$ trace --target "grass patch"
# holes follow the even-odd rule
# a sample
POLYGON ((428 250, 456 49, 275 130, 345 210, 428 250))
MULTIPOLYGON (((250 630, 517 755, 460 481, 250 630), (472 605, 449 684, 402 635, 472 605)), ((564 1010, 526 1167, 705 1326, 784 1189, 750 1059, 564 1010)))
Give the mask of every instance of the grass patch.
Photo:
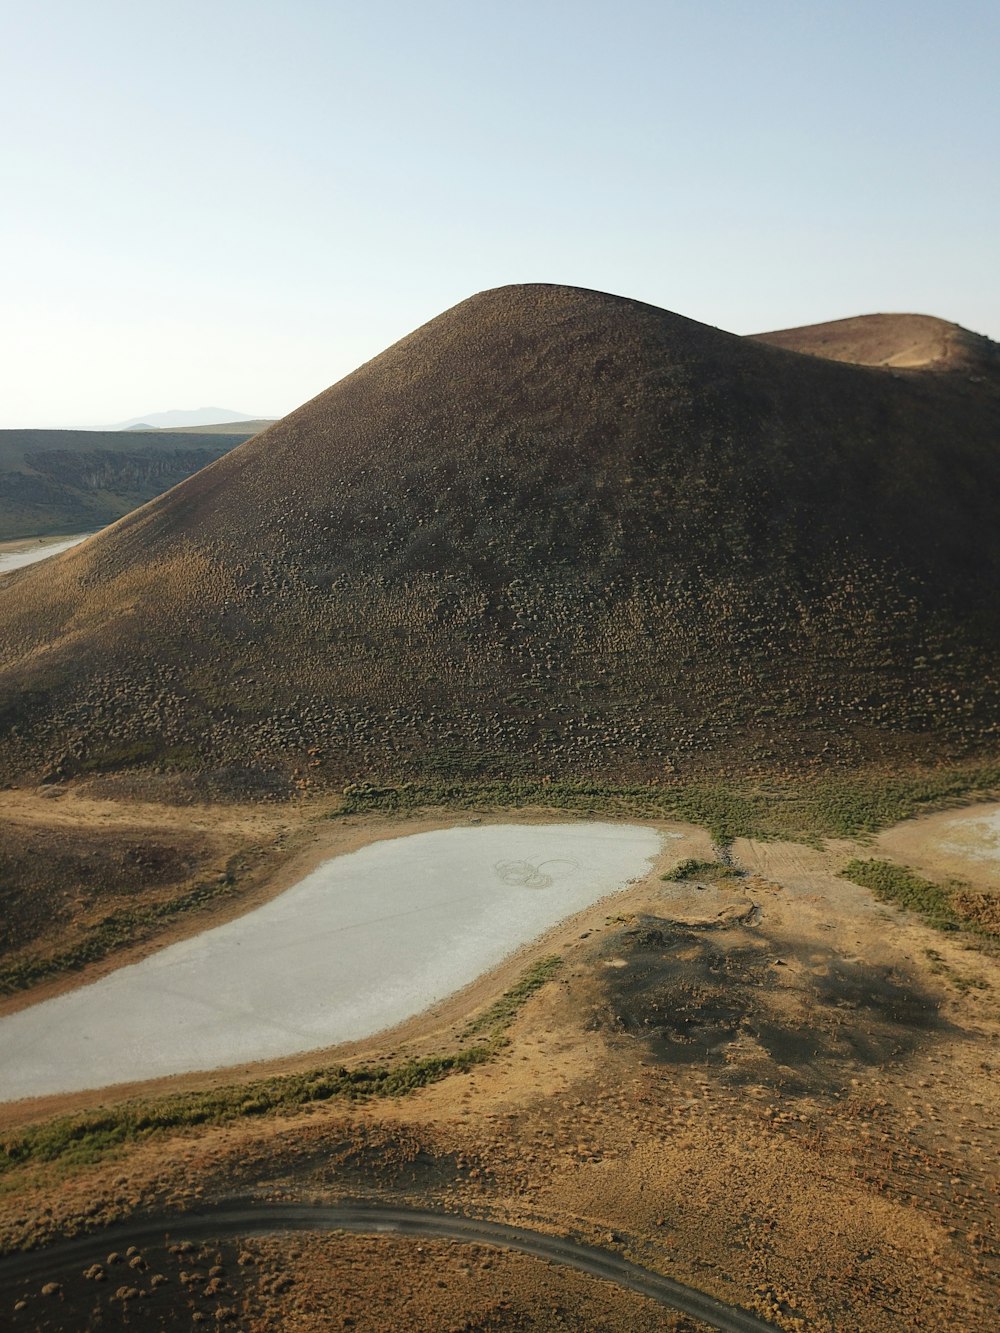
POLYGON ((216 1089, 134 1101, 54 1119, 31 1127, 0 1143, 0 1176, 24 1165, 58 1162, 66 1168, 96 1162, 106 1155, 155 1136, 207 1125, 221 1125, 252 1117, 293 1112, 309 1104, 338 1098, 354 1101, 402 1096, 491 1060, 505 1042, 504 1033, 523 1003, 554 975, 562 960, 552 955, 537 962, 514 985, 467 1028, 463 1036, 486 1034, 486 1040, 450 1053, 390 1064, 323 1068, 300 1074, 282 1075, 216 1089))
MULTIPOLYGON (((892 903, 916 913, 928 924, 940 930, 959 932, 972 939, 966 946, 996 956, 998 943, 995 922, 967 909, 967 904, 983 899, 995 907, 996 900, 989 895, 970 894, 966 882, 954 879, 943 885, 925 879, 908 868, 886 860, 872 859, 868 860, 852 859, 839 873, 843 877, 871 890, 880 901, 892 903)), ((978 987, 977 981, 955 980, 959 988, 978 987)))
POLYGON ((960 930, 964 923, 952 906, 950 889, 922 878, 906 867, 884 860, 868 860, 852 859, 840 873, 842 877, 869 889, 880 901, 889 902, 918 914, 928 923, 940 929, 949 930, 960 930))
POLYGON ((681 862, 660 877, 662 881, 671 882, 704 879, 715 881, 742 878, 739 871, 718 861, 713 861, 690 858, 681 862))
POLYGON ((705 827, 720 847, 739 837, 786 839, 815 843, 826 837, 861 837, 918 814, 977 799, 996 799, 1000 791, 1000 763, 888 773, 875 771, 763 782, 725 780, 633 785, 620 785, 588 780, 543 781, 531 778, 473 781, 354 782, 344 787, 341 815, 406 812, 430 808, 497 810, 534 806, 592 815, 681 820, 705 827))
POLYGON ((490 1031, 496 1039, 511 1022, 518 1011, 529 998, 557 973, 562 965, 562 958, 552 954, 540 960, 524 973, 518 982, 483 1013, 466 1027, 463 1035, 470 1036, 490 1031))
POLYGON ((67 1166, 93 1163, 111 1151, 165 1132, 174 1132, 198 1126, 226 1124, 240 1119, 296 1110, 311 1103, 338 1098, 354 1100, 401 1096, 491 1058, 492 1048, 484 1044, 451 1054, 388 1065, 322 1069, 299 1075, 282 1076, 205 1092, 176 1095, 160 1099, 130 1103, 47 1121, 0 1145, 0 1175, 18 1165, 58 1161, 67 1166))
POLYGON ((990 983, 982 976, 958 973, 947 963, 939 952, 928 947, 924 953, 929 962, 931 972, 946 979, 961 993, 966 993, 973 990, 978 991, 988 991, 992 989, 990 983))

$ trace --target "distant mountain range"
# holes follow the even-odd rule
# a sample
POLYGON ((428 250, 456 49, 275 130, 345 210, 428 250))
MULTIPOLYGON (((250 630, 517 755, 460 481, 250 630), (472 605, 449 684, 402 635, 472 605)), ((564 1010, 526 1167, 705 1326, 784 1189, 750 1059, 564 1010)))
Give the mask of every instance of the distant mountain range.
POLYGON ((45 564, 5 576, 0 594, 0 776, 26 780, 141 764, 297 768, 326 781, 552 775, 649 781, 671 774, 768 773, 955 758, 995 748, 1000 707, 1000 376, 995 345, 939 320, 893 315, 744 339, 632 300, 565 287, 536 285, 485 292, 441 315, 288 416, 95 538, 45 564))
POLYGON ((259 417, 223 408, 211 407, 204 407, 197 409, 178 409, 152 413, 110 426, 110 430, 140 430, 184 428, 196 428, 216 425, 259 421, 259 417))

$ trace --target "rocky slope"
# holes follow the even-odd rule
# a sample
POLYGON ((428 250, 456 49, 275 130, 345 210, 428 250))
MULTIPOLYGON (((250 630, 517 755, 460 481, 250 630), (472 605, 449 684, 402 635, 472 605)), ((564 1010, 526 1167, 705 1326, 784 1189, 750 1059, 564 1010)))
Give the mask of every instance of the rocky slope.
POLYGON ((536 285, 487 291, 448 311, 250 441, 59 560, 6 577, 0 588, 0 769, 13 781, 138 765, 276 768, 337 782, 360 777, 574 774, 656 779, 663 775, 952 757, 991 747, 996 737, 1000 588, 1000 393, 990 375, 861 367, 810 355, 735 336, 634 301, 567 287, 536 285))

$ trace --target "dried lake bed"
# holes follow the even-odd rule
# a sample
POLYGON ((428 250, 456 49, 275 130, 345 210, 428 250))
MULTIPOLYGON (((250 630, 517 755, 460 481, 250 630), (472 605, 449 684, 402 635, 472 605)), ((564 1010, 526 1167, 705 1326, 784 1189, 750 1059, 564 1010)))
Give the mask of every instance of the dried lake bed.
POLYGON ((64 552, 81 543, 93 533, 85 533, 68 537, 50 538, 36 538, 0 543, 0 574, 10 572, 64 552))
POLYGON ((327 862, 266 905, 79 988, 0 1019, 0 1101, 82 1090, 287 1056, 358 1039, 398 1024, 459 990, 562 920, 647 874, 661 847, 661 835, 651 827, 595 822, 568 824, 504 824, 444 829, 380 841, 327 862))
POLYGON ((933 880, 946 881, 953 877, 973 883, 979 890, 1000 892, 1000 804, 991 801, 959 810, 951 809, 911 819, 886 830, 876 837, 880 853, 909 866, 933 880))

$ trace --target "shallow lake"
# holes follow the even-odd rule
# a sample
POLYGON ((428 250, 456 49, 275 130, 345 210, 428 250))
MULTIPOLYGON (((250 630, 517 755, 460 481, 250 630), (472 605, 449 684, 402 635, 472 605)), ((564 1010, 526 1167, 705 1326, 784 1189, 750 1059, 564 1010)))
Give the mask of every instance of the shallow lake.
POLYGON ((84 541, 91 533, 53 540, 42 538, 33 543, 14 550, 0 551, 0 574, 20 568, 61 553, 84 541))
POLYGON ((460 989, 562 920, 646 874, 662 845, 657 831, 641 826, 590 822, 546 825, 494 825, 446 829, 380 841, 322 864, 290 890, 249 914, 168 947, 93 983, 0 1019, 0 1100, 73 1091, 284 1056, 358 1039, 399 1023, 460 989))

